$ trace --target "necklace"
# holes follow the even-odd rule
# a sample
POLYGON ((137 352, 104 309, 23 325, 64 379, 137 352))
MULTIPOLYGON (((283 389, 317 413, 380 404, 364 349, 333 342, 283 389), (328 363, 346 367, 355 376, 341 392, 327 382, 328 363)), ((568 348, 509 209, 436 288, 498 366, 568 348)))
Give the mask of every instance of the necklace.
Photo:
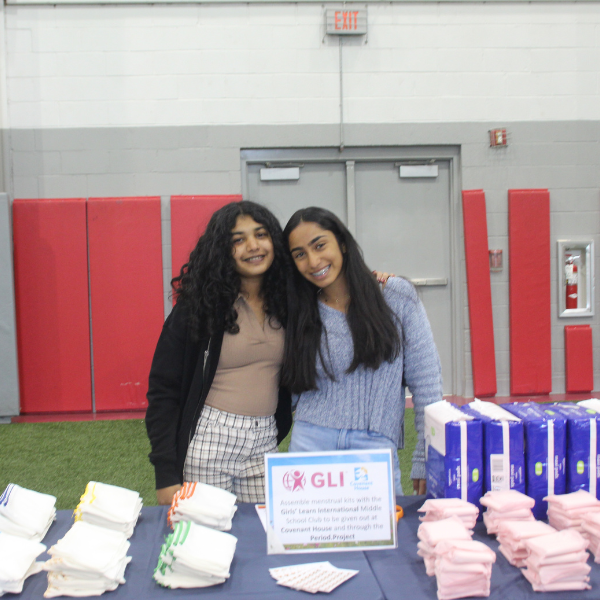
POLYGON ((344 294, 341 298, 332 298, 330 299, 324 292, 323 294, 323 289, 319 289, 317 293, 317 295, 322 296, 326 304, 327 303, 334 303, 338 305, 342 304, 342 302, 344 302, 350 298, 350 294, 348 293, 344 294))

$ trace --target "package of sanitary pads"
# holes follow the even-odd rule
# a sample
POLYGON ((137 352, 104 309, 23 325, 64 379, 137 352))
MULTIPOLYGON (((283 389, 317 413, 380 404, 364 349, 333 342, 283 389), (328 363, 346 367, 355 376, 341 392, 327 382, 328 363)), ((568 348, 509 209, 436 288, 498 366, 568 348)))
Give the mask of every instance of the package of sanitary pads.
POLYGON ((482 465, 482 422, 445 401, 441 401, 425 407, 425 436, 428 497, 439 498, 460 498, 477 505, 483 493, 482 465))
POLYGON ((566 419, 554 411, 547 409, 547 405, 540 405, 532 402, 504 404, 500 406, 521 419, 524 424, 525 440, 526 494, 535 500, 535 505, 532 511, 536 519, 546 519, 547 505, 543 498, 552 494, 564 494, 566 487, 566 475, 565 471, 566 457, 566 419))
POLYGON ((525 467, 523 422, 516 416, 493 403, 476 400, 462 407, 462 411, 481 420, 483 424, 483 462, 484 492, 514 489, 525 494, 525 467))
POLYGON ((567 421, 566 481, 566 492, 570 493, 581 489, 589 492, 596 497, 600 497, 600 455, 599 451, 600 433, 600 414, 594 409, 572 403, 559 403, 546 406, 546 410, 552 410, 563 416, 567 421))

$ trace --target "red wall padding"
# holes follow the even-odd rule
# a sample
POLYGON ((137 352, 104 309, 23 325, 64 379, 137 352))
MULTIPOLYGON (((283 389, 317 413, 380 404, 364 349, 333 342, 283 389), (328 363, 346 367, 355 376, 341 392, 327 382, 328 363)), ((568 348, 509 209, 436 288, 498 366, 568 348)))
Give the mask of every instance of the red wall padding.
POLYGON ((243 200, 241 195, 206 195, 202 196, 171 196, 171 236, 172 270, 173 276, 179 275, 181 267, 188 262, 189 256, 199 238, 203 234, 212 214, 218 209, 231 202, 243 200))
POLYGON ((511 395, 549 394, 552 386, 551 373, 551 309, 550 274, 550 215, 548 190, 509 190, 509 218, 510 342, 511 395))
POLYGON ((161 214, 160 197, 146 198, 97 198, 88 200, 88 228, 95 400, 97 411, 145 408, 148 377, 152 357, 164 318, 164 305, 162 281, 161 214))
POLYGON ((565 361, 566 383, 566 392, 589 392, 593 390, 594 386, 593 359, 592 328, 588 325, 577 325, 575 326, 565 326, 565 361))
POLYGON ((497 390, 495 357, 494 334, 490 275, 485 195, 483 190, 462 191, 467 283, 469 310, 471 351, 474 393, 476 397, 494 396, 497 390))
POLYGON ((88 280, 86 228, 86 204, 84 199, 28 200, 15 199, 13 206, 14 264, 21 408, 22 413, 88 411, 92 409, 90 353, 88 280))

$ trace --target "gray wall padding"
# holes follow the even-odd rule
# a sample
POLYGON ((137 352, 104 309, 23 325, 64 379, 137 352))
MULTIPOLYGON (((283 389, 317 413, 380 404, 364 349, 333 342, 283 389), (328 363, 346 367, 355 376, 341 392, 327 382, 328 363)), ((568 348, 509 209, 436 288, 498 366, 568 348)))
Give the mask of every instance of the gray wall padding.
POLYGON ((0 194, 0 417, 14 416, 19 414, 19 394, 16 343, 16 328, 11 240, 10 213, 10 208, 7 194, 0 194))

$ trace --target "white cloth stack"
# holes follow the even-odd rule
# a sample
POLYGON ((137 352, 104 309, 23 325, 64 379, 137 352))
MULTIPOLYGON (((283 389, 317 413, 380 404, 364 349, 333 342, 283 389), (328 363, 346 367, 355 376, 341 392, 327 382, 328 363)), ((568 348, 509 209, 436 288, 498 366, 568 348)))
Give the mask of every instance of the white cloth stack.
POLYGON ((515 490, 494 491, 489 491, 481 498, 480 503, 488 508, 483 515, 483 521, 486 526, 488 534, 498 534, 500 523, 504 521, 533 521, 535 520, 531 510, 535 504, 535 500, 515 490))
POLYGON ((127 538, 131 537, 140 514, 143 504, 142 500, 137 492, 125 488, 93 481, 87 484, 85 492, 75 510, 75 521, 84 521, 99 526, 125 533, 127 538))
POLYGON ((504 555, 511 565, 518 567, 524 567, 528 552, 524 544, 525 540, 535 537, 556 533, 556 529, 541 521, 502 521, 499 525, 499 531, 496 539, 500 542, 498 550, 504 555))
POLYGON ((0 498, 0 532, 22 537, 38 542, 43 539, 55 518, 56 512, 55 507, 56 497, 27 489, 11 483, 6 488, 0 498))
POLYGON ((489 596, 492 565, 496 560, 496 555, 493 550, 481 542, 470 540, 445 540, 438 543, 435 548, 435 573, 438 587, 437 592, 438 600, 447 600, 475 596, 489 596))
POLYGON ((435 549, 438 544, 445 540, 471 541, 473 532, 467 529, 462 521, 455 516, 449 518, 437 521, 425 522, 421 523, 418 530, 418 536, 419 540, 417 554, 424 559, 427 575, 432 576, 435 574, 435 564, 436 556, 435 549))
POLYGON ((168 535, 162 547, 157 566, 154 572, 154 579, 162 586, 173 588, 186 588, 205 587, 222 583, 230 576, 229 570, 234 555, 237 542, 237 538, 230 534, 219 531, 188 521, 180 521, 175 525, 174 532, 168 535))
POLYGON ((583 517, 581 525, 583 537, 589 541, 589 546, 588 548, 594 555, 596 563, 600 563, 600 513, 596 512, 591 512, 583 517))
POLYGON ((548 521, 556 530, 563 530, 568 528, 572 528, 582 532, 582 519, 587 514, 600 512, 600 501, 592 494, 584 490, 579 490, 573 493, 558 495, 553 495, 547 496, 544 500, 548 502, 548 521))
POLYGON ((18 536, 0 532, 0 597, 5 593, 21 593, 26 578, 42 570, 43 562, 36 562, 36 558, 46 550, 46 546, 38 542, 18 536))
POLYGON ((525 563, 527 568, 522 570, 523 575, 527 578, 536 592, 582 590, 591 589, 588 575, 591 569, 587 563, 589 554, 585 551, 589 543, 578 531, 571 529, 566 530, 525 540, 524 544, 529 553, 525 563))
POLYGON ((480 510, 472 503, 456 498, 440 498, 438 499, 428 499, 418 511, 426 513, 419 518, 423 522, 437 521, 455 516, 461 520, 467 529, 474 528, 480 510))
POLYGON ((182 488, 174 496, 168 515, 168 521, 171 526, 180 521, 191 521, 222 531, 229 531, 232 526, 232 519, 237 509, 235 495, 225 490, 201 482, 183 483, 182 488))
POLYGON ((101 527, 79 520, 71 528, 48 552, 53 557, 44 564, 44 570, 48 571, 48 587, 44 595, 47 598, 63 595, 68 596, 86 596, 99 595, 107 591, 112 591, 125 582, 124 576, 125 568, 132 558, 126 555, 130 546, 125 533, 101 527))

